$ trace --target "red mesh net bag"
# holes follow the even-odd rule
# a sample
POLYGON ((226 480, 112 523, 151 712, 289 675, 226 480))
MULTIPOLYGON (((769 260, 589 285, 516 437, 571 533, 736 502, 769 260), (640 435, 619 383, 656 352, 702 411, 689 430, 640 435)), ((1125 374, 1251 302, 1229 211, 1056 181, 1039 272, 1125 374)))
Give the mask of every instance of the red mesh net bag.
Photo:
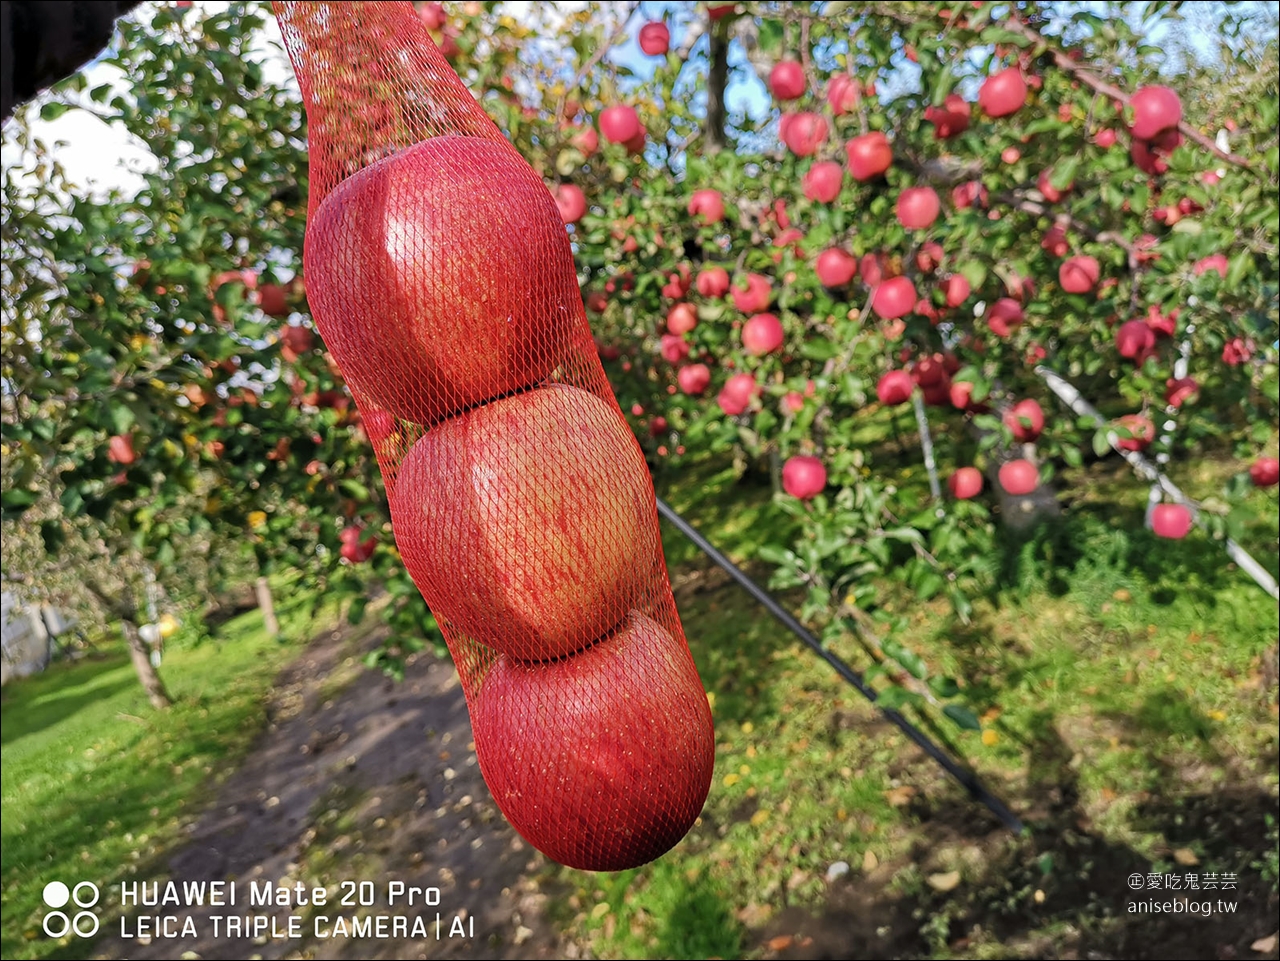
POLYGON ((477 104, 433 43, 410 3, 274 3, 308 112, 311 190, 303 267, 313 316, 359 407, 385 480, 398 549, 445 634, 469 704, 479 765, 501 811, 528 842, 562 864, 589 870, 621 870, 656 858, 683 837, 702 809, 713 773, 714 737, 708 704, 679 622, 663 562, 654 494, 646 465, 605 378, 586 319, 568 236, 549 190, 477 104))

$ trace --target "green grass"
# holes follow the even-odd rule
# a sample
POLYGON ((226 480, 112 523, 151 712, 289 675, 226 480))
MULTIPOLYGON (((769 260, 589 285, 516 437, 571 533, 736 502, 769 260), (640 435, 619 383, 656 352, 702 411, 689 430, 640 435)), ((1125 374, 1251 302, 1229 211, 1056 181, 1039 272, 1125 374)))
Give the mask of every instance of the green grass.
POLYGON ((177 703, 164 713, 151 710, 121 643, 74 663, 56 665, 44 673, 6 686, 2 711, 3 753, 3 889, 5 906, 0 948, 2 957, 44 958, 75 948, 47 939, 40 928, 43 913, 42 888, 49 880, 92 881, 103 888, 122 879, 179 839, 180 826, 199 813, 206 784, 230 772, 261 729, 266 696, 280 667, 298 652, 297 638, 309 637, 318 625, 303 611, 304 596, 296 594, 278 605, 283 635, 296 643, 275 642, 267 638, 259 612, 253 611, 224 624, 212 641, 186 646, 170 644, 160 671, 177 703))

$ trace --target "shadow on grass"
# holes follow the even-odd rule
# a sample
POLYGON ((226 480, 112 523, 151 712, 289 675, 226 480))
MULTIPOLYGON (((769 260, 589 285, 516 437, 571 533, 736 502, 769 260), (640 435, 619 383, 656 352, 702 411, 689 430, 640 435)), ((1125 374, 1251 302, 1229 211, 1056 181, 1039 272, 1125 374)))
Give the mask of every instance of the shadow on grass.
POLYGON ((0 744, 8 746, 57 724, 87 707, 128 687, 137 685, 137 681, 129 667, 128 656, 122 652, 92 654, 74 663, 53 665, 40 675, 16 681, 6 693, 3 711, 3 724, 0 728, 0 744))
POLYGON ((696 881, 684 884, 678 902, 664 919, 659 930, 654 956, 671 958, 735 957, 739 955, 741 938, 740 929, 723 897, 704 876, 700 875, 696 881))
POLYGON ((1249 956, 1252 943, 1273 933, 1279 900, 1275 887, 1275 798, 1264 789, 1234 788, 1212 793, 1180 793, 1176 770, 1166 771, 1159 787, 1136 811, 1135 828, 1162 835, 1169 849, 1194 849, 1198 862, 1183 866, 1170 857, 1155 861, 1095 830, 1081 804, 1073 753, 1046 712, 1028 742, 1028 790, 1041 815, 1017 838, 977 817, 955 785, 921 796, 911 811, 920 819, 907 867, 891 865, 832 888, 825 908, 820 914, 786 911, 760 933, 761 941, 789 937, 788 947, 765 957, 797 958, 986 956, 997 946, 1004 957, 1100 957, 1193 959, 1249 956), (1187 875, 1233 877, 1231 890, 1185 889, 1187 875), (940 890, 938 878, 959 863, 960 881, 954 889, 940 890), (1270 877, 1259 870, 1270 863, 1270 877))

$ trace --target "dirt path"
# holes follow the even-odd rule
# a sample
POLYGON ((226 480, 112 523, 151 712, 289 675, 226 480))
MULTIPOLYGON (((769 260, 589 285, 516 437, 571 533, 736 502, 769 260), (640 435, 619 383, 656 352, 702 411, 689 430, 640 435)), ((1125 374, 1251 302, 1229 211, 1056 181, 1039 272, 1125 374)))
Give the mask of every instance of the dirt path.
POLYGON ((376 636, 354 646, 345 630, 318 637, 277 679, 268 713, 270 723, 244 763, 216 789, 216 797, 191 829, 189 841, 161 864, 139 870, 138 880, 235 881, 236 906, 142 906, 107 929, 113 934, 97 944, 97 956, 144 958, 531 958, 576 956, 575 945, 562 942, 543 914, 548 898, 535 877, 545 860, 521 841, 495 808, 476 764, 465 701, 451 664, 426 653, 411 660, 403 684, 394 684, 359 661, 376 636), (251 907, 248 902, 253 883, 330 887, 327 905, 251 907), (438 905, 387 903, 391 883, 438 889, 438 905), (344 931, 343 924, 361 915, 385 916, 383 937, 344 931), (236 928, 229 915, 275 917, 276 930, 257 935, 236 928), (186 937, 146 936, 144 919, 135 915, 173 916, 167 930, 186 937), (401 922, 411 931, 416 918, 420 937, 404 936, 393 926, 401 922), (298 938, 287 929, 289 916, 298 917, 298 938), (373 905, 359 906, 372 889, 373 905))

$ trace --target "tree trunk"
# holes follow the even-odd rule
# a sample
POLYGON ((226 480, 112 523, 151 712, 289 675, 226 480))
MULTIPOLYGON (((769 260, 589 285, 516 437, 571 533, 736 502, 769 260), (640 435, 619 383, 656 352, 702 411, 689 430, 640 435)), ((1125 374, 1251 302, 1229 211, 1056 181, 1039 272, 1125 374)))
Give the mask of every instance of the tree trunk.
POLYGON ((258 605, 262 613, 265 627, 269 637, 275 639, 279 637, 280 630, 278 621, 274 609, 273 598, 268 578, 260 575, 256 580, 255 589, 258 605))
POLYGON ((122 623, 133 666, 153 708, 160 710, 172 706, 173 701, 150 659, 148 647, 142 640, 135 624, 128 620, 123 620, 122 623))
POLYGON ((709 68, 707 88, 707 114, 705 136, 705 144, 708 152, 715 152, 726 145, 726 106, 725 99, 729 68, 728 58, 729 48, 728 22, 721 21, 713 24, 709 35, 709 68))

